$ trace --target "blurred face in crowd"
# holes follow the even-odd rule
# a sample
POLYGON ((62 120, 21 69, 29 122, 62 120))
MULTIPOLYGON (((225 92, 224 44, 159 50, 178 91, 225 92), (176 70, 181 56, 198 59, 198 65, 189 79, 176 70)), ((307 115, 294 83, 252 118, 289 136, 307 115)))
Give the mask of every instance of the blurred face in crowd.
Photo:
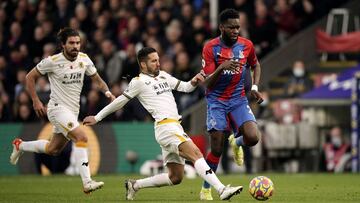
POLYGON ((297 61, 295 62, 294 63, 293 68, 293 72, 294 76, 299 77, 303 77, 305 74, 305 66, 303 62, 301 61, 297 61))
POLYGON ((159 56, 157 52, 154 52, 149 54, 145 62, 141 62, 141 68, 143 73, 151 74, 152 75, 157 76, 159 75, 160 67, 160 62, 159 56))
POLYGON ((332 144, 336 147, 340 147, 342 143, 342 132, 340 127, 336 127, 332 128, 330 132, 331 140, 332 144))
POLYGON ((31 115, 31 111, 29 107, 28 106, 23 104, 24 105, 20 105, 19 110, 19 116, 22 120, 26 120, 29 119, 30 115, 31 115))
POLYGON ((240 22, 239 18, 232 18, 234 19, 229 19, 222 24, 220 24, 221 37, 223 41, 227 44, 233 44, 237 41, 240 31, 240 22))
POLYGON ((71 60, 75 60, 78 55, 78 54, 80 50, 80 37, 78 36, 69 36, 66 41, 66 43, 62 45, 63 51, 64 51, 64 55, 70 59, 71 60))

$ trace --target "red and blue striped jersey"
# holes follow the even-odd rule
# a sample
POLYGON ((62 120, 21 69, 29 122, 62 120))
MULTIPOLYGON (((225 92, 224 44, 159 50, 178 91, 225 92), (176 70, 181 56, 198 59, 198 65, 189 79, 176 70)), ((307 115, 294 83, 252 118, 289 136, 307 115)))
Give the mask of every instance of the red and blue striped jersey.
POLYGON ((221 40, 219 36, 206 43, 204 46, 202 54, 202 64, 203 70, 207 76, 213 73, 219 65, 228 60, 236 60, 240 61, 240 66, 238 71, 223 70, 215 84, 207 88, 206 93, 206 97, 209 99, 214 99, 222 101, 227 101, 241 98, 245 98, 245 87, 247 82, 251 83, 251 78, 249 82, 247 76, 248 75, 249 67, 255 67, 257 60, 253 45, 251 41, 245 38, 239 37, 236 43, 231 47, 226 46, 221 40))

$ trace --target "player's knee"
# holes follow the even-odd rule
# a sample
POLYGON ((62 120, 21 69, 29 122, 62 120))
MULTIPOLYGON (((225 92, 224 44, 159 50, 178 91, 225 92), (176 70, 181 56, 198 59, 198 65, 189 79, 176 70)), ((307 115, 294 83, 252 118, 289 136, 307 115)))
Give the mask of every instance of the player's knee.
POLYGON ((86 135, 80 134, 73 137, 75 137, 75 143, 87 143, 88 141, 88 139, 86 135))
POLYGON ((195 155, 194 159, 195 157, 195 161, 196 160, 203 157, 203 155, 199 149, 199 148, 196 147, 194 150, 195 155))
POLYGON ((171 181, 173 185, 177 185, 181 183, 183 178, 182 175, 170 175, 169 178, 171 181))
POLYGON ((253 132, 255 133, 251 133, 249 137, 248 135, 248 139, 247 139, 245 144, 248 146, 255 146, 259 141, 260 133, 258 132, 253 132))

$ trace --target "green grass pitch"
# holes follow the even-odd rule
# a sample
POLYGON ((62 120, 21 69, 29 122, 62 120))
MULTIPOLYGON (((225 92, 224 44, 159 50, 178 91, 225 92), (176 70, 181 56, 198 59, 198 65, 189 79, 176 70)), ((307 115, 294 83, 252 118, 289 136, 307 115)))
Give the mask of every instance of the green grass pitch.
MULTIPOLYGON (((83 194, 81 188, 80 177, 75 177, 60 175, 46 177, 38 176, 0 176, 0 203, 30 203, 34 202, 55 203, 80 202, 92 203, 107 202, 125 202, 124 180, 128 178, 137 178, 140 176, 128 175, 98 175, 93 179, 105 181, 105 186, 100 190, 88 195, 83 194)), ((270 177, 274 183, 275 189, 274 196, 266 202, 297 203, 307 203, 360 202, 360 174, 260 174, 270 177)), ((137 193, 136 200, 131 202, 169 202, 173 203, 180 202, 185 203, 196 202, 200 202, 198 195, 202 180, 199 178, 194 179, 184 179, 180 185, 169 187, 144 189, 137 193)), ((224 184, 238 185, 239 184, 245 186, 243 191, 240 195, 232 197, 231 202, 258 202, 248 194, 248 184, 252 177, 258 175, 246 175, 238 174, 236 175, 221 175, 220 178, 224 184)), ((214 202, 221 202, 213 189, 214 202)))

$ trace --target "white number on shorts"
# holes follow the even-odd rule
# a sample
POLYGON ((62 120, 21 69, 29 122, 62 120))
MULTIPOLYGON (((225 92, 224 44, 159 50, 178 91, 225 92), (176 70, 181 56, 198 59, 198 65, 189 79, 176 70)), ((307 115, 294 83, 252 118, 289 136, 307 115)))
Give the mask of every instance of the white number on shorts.
POLYGON ((249 105, 245 106, 249 109, 249 112, 247 113, 253 114, 252 110, 250 109, 249 105))

